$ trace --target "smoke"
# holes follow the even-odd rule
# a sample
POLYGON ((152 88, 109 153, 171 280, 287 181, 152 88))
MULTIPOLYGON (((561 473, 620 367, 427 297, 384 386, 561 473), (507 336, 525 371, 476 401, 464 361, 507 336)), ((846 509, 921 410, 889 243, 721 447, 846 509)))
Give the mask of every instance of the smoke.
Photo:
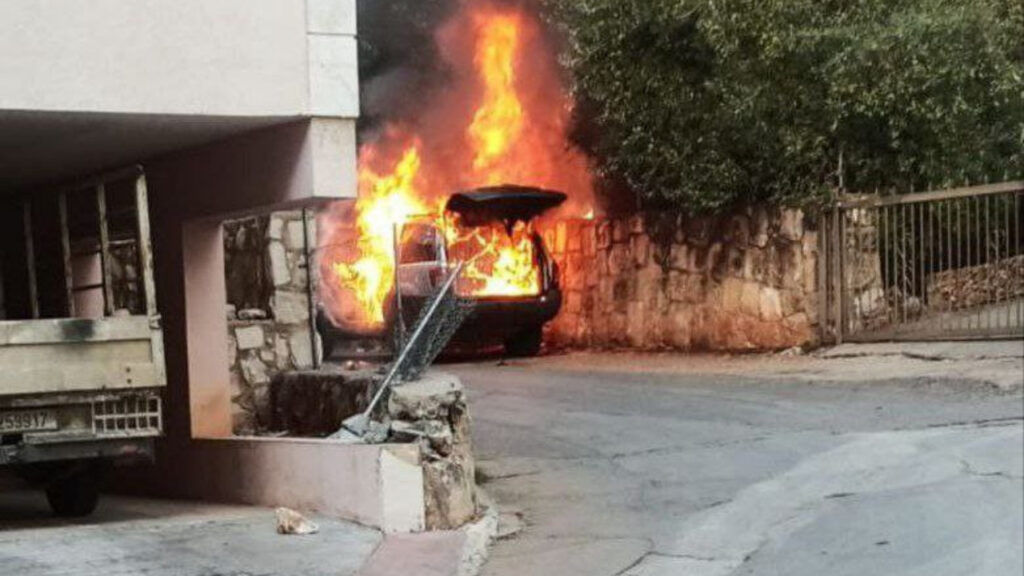
POLYGON ((359 65, 362 111, 359 127, 361 141, 373 141, 387 123, 412 123, 423 113, 423 102, 433 99, 450 81, 450 71, 438 51, 435 39, 436 30, 458 10, 460 2, 456 0, 358 0, 359 65))
MULTIPOLYGON (((358 0, 359 67, 362 109, 359 124, 360 142, 372 142, 378 139, 387 125, 420 125, 430 106, 449 92, 458 80, 450 62, 460 55, 442 54, 437 37, 462 8, 469 6, 484 6, 522 8, 535 13, 540 10, 541 0, 358 0)), ((546 27, 542 33, 553 38, 554 30, 546 27)))

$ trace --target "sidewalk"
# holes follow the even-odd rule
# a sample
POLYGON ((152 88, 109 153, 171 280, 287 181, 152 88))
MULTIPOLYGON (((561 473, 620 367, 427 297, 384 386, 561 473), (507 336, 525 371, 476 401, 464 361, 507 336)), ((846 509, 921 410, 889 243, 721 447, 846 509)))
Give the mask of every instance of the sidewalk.
POLYGON ((262 508, 104 496, 94 517, 73 520, 52 518, 42 493, 22 491, 0 493, 0 557, 4 572, 26 576, 55 574, 90 576, 94 575, 203 576, 214 574, 272 574, 276 576, 325 576, 354 575, 383 540, 379 532, 347 522, 312 516, 320 528, 319 533, 307 536, 286 536, 277 534, 274 510, 262 508))
POLYGON ((534 359, 509 361, 508 365, 543 366, 545 370, 590 371, 622 373, 754 375, 762 377, 814 382, 855 382, 898 381, 963 388, 995 389, 1001 392, 1020 391, 1024 385, 1024 340, 994 341, 848 344, 804 354, 794 351, 732 355, 700 353, 612 351, 604 352, 573 352, 534 359))

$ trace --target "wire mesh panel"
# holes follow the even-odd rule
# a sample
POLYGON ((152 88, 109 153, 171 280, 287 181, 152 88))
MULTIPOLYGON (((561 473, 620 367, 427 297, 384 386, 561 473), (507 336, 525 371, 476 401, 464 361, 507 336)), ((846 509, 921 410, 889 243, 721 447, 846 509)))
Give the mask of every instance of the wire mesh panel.
POLYGON ((982 338, 1022 337, 1024 333, 1024 234, 1021 227, 1024 208, 1024 182, 1009 182, 1000 184, 888 197, 875 196, 843 199, 826 220, 826 317, 837 340, 856 340, 982 338))

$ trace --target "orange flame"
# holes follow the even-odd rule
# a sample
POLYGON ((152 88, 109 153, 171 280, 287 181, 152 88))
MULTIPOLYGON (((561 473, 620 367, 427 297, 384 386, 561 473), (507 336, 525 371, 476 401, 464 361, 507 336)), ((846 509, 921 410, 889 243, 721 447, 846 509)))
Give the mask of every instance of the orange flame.
MULTIPOLYGON (((478 36, 475 63, 478 72, 484 83, 483 103, 477 111, 468 130, 468 139, 475 152, 473 167, 478 172, 486 172, 498 164, 521 135, 524 121, 522 105, 515 89, 515 63, 519 48, 520 19, 518 15, 477 16, 476 20, 478 36)), ((487 184, 500 184, 500 173, 492 172, 485 176, 487 184)))
POLYGON ((350 289, 365 311, 365 321, 373 327, 385 323, 384 304, 394 285, 395 264, 394 259, 395 225, 403 223, 413 215, 434 213, 434 209, 418 199, 414 184, 421 166, 421 160, 418 149, 414 146, 407 149, 391 174, 381 176, 365 165, 359 172, 359 186, 362 194, 356 205, 359 216, 357 221, 359 258, 351 264, 339 261, 332 263, 332 270, 338 281, 350 289))
POLYGON ((454 67, 476 82, 455 85, 449 99, 426 105, 421 127, 390 127, 384 138, 361 147, 359 171, 359 198, 353 208, 333 208, 325 223, 327 245, 321 256, 324 301, 334 322, 351 327, 378 329, 386 324, 386 306, 395 283, 394 228, 414 216, 428 215, 443 233, 450 259, 466 263, 457 287, 462 294, 484 297, 512 297, 538 294, 542 288, 537 249, 538 236, 531 224, 518 223, 509 231, 501 224, 471 227, 459 225, 458 218, 444 218, 441 213, 448 195, 460 189, 507 183, 548 187, 576 193, 572 207, 582 214, 590 209, 590 179, 584 158, 566 145, 565 129, 571 105, 562 89, 554 57, 537 32, 537 22, 519 10, 482 3, 467 5, 437 37, 454 67), (478 103, 470 116, 464 116, 464 102, 473 97, 478 103), (464 56, 467 39, 472 44, 472 60, 464 56), (355 217, 355 229, 345 223, 355 217))

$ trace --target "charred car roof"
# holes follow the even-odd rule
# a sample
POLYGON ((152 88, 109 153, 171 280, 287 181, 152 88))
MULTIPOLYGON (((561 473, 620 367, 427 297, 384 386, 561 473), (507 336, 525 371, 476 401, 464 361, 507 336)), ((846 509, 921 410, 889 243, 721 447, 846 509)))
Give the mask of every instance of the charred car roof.
POLYGON ((470 225, 479 225, 491 222, 504 222, 507 226, 517 221, 527 222, 547 211, 563 204, 567 198, 566 194, 540 188, 514 185, 495 186, 478 188, 457 193, 450 198, 445 209, 459 215, 470 225))

